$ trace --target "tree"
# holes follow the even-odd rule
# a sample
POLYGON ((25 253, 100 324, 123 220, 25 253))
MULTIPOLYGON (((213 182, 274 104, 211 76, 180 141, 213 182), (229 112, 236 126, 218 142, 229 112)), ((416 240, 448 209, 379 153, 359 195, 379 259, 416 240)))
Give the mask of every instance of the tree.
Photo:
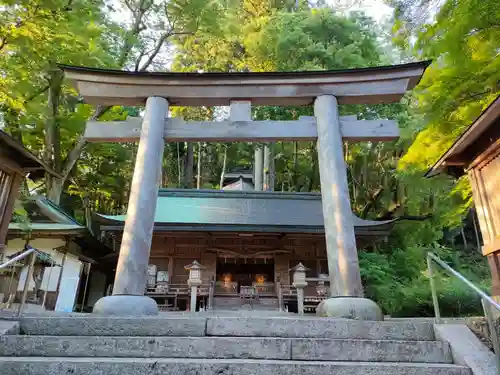
MULTIPOLYGON (((500 60, 497 51, 500 46, 500 14, 496 2, 491 0, 483 1, 465 0, 458 3, 450 0, 443 3, 433 20, 421 23, 412 29, 412 33, 405 36, 415 40, 415 45, 410 47, 412 52, 418 59, 433 59, 433 63, 429 68, 413 95, 411 118, 409 125, 413 142, 402 159, 399 168, 405 175, 413 180, 423 174, 450 146, 459 135, 500 93, 500 60)), ((434 202, 434 209, 441 206, 441 202, 448 202, 446 209, 441 210, 440 225, 451 227, 463 226, 462 222, 472 203, 470 187, 466 178, 459 180, 456 186, 452 180, 441 177, 435 181, 441 188, 431 192, 434 202)), ((404 19, 400 19, 399 28, 405 27, 404 19)))
MULTIPOLYGON (((86 120, 101 118, 110 108, 98 106, 91 112, 79 103, 73 91, 64 85, 62 73, 54 63, 59 62, 77 65, 134 69, 139 72, 149 69, 165 69, 167 62, 164 58, 173 38, 194 33, 199 29, 208 28, 215 24, 215 15, 219 8, 216 1, 194 0, 158 1, 146 0, 124 0, 118 3, 118 9, 106 9, 103 2, 80 0, 70 2, 39 2, 25 1, 21 7, 8 1, 3 4, 7 11, 2 17, 6 27, 1 29, 0 38, 3 53, 1 57, 0 70, 6 71, 0 95, 3 113, 7 113, 8 126, 14 134, 24 134, 27 126, 35 134, 44 133, 44 143, 36 143, 36 148, 43 149, 43 158, 62 178, 46 175, 46 188, 48 197, 58 204, 65 185, 69 178, 86 145, 83 133, 86 120), (117 10, 129 13, 131 22, 119 26, 108 19, 109 12, 117 10), (18 85, 18 81, 23 81, 23 85, 18 85)), ((29 145, 30 138, 22 136, 23 140, 29 145)))
POLYGON ((457 2, 448 0, 441 7, 437 13, 433 22, 424 23, 414 31, 416 41, 413 52, 420 59, 431 59, 435 62, 429 68, 415 93, 415 111, 422 119, 416 123, 415 131, 419 133, 404 159, 405 165, 416 167, 422 170, 430 166, 451 144, 455 139, 500 93, 500 58, 497 51, 500 45, 500 11, 496 1, 488 0, 483 1, 467 0, 457 2))
POLYGON ((9 115, 5 117, 7 127, 17 139, 21 140, 33 150, 38 152, 47 164, 63 176, 63 180, 47 175, 47 190, 54 201, 58 202, 63 183, 67 178, 71 169, 68 165, 72 140, 65 136, 82 130, 85 119, 81 116, 88 111, 63 83, 62 73, 55 64, 62 60, 68 64, 98 66, 109 66, 115 59, 108 40, 115 26, 108 21, 102 9, 104 3, 84 0, 72 1, 26 1, 18 2, 2 2, 2 26, 0 36, 2 48, 0 59, 0 69, 3 73, 1 78, 0 103, 1 111, 9 115))

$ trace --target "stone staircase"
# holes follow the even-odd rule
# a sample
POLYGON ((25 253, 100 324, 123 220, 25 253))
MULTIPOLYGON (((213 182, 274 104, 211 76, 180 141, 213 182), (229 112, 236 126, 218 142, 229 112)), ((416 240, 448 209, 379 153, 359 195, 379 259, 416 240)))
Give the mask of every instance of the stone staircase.
POLYGON ((215 296, 213 302, 213 306, 214 310, 218 311, 222 310, 223 311, 251 310, 259 310, 278 311, 278 299, 270 297, 262 297, 254 301, 251 305, 247 300, 243 300, 237 296, 215 296))
POLYGON ((381 375, 472 375, 469 368, 452 364, 452 357, 448 343, 435 341, 432 324, 417 321, 377 322, 337 319, 302 318, 294 316, 270 317, 239 317, 208 315, 165 314, 158 317, 138 318, 112 318, 91 316, 79 317, 26 317, 21 320, 19 333, 0 336, 0 374, 5 375, 235 375, 354 375, 360 374, 381 375))

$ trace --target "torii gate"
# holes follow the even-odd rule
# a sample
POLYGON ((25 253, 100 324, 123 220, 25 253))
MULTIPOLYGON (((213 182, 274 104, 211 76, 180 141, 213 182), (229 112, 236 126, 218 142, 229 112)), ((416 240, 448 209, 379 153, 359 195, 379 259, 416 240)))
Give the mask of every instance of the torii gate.
POLYGON ((339 117, 338 104, 379 104, 399 101, 406 91, 413 88, 419 81, 429 62, 419 62, 401 65, 332 71, 252 73, 156 73, 119 71, 60 65, 66 77, 72 80, 86 103, 100 105, 145 105, 144 119, 102 123, 94 121, 88 122, 84 137, 91 142, 121 142, 139 139, 139 143, 124 230, 112 296, 104 297, 95 304, 94 312, 112 315, 153 315, 158 311, 155 301, 144 295, 158 190, 165 142, 200 141, 294 141, 317 140, 319 167, 331 297, 327 302, 327 315, 346 316, 346 310, 362 319, 381 319, 380 309, 371 301, 361 298, 363 294, 342 144, 342 140, 355 141, 379 141, 395 139, 399 136, 397 122, 390 120, 356 120, 353 116, 339 117), (251 121, 251 105, 314 105, 314 117, 302 117, 295 121, 251 121), (169 106, 230 106, 230 120, 221 122, 188 122, 175 118, 167 118, 169 106))

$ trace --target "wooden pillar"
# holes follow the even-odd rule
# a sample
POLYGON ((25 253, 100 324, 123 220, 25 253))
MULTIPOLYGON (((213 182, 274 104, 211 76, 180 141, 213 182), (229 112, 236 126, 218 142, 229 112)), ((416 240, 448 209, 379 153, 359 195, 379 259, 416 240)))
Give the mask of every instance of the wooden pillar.
POLYGON ((169 256, 168 259, 168 268, 167 268, 169 280, 169 284, 171 284, 173 279, 174 267, 174 260, 172 256, 169 256))
POLYGON ((317 122, 318 143, 317 143, 323 211, 329 274, 331 289, 330 287, 330 296, 363 296, 352 214, 349 195, 346 166, 343 155, 343 146, 338 109, 337 99, 329 94, 316 98, 314 105, 314 111, 317 122))
POLYGON ((14 207, 15 201, 19 194, 19 189, 22 181, 24 177, 24 175, 14 172, 13 172, 11 181, 10 186, 7 186, 8 192, 7 191, 8 196, 6 204, 4 210, 0 219, 0 260, 2 260, 2 254, 4 254, 4 251, 8 229, 9 224, 11 220, 12 214, 14 207))
POLYGON ((164 129, 165 119, 168 113, 168 100, 158 97, 151 97, 147 99, 144 118, 134 171, 126 219, 118 261, 113 291, 113 295, 144 295, 147 279, 147 273, 158 191, 160 179, 164 146, 164 129))
POLYGON ((495 253, 490 254, 487 256, 488 262, 490 268, 492 279, 491 295, 496 301, 500 303, 500 251, 495 253))

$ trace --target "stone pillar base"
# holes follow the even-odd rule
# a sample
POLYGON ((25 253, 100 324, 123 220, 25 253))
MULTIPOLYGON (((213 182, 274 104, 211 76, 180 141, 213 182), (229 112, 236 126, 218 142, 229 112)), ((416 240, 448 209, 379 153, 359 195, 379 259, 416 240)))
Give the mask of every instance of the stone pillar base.
POLYGON ((316 315, 322 317, 329 317, 344 318, 360 320, 366 320, 379 321, 383 320, 383 315, 381 310, 376 303, 369 299, 358 297, 332 297, 321 302, 316 309, 316 315))
POLYGON ((95 303, 93 310, 93 314, 112 316, 149 316, 158 314, 158 307, 156 302, 151 298, 146 296, 132 295, 110 295, 112 296, 107 296, 100 299, 95 303))

